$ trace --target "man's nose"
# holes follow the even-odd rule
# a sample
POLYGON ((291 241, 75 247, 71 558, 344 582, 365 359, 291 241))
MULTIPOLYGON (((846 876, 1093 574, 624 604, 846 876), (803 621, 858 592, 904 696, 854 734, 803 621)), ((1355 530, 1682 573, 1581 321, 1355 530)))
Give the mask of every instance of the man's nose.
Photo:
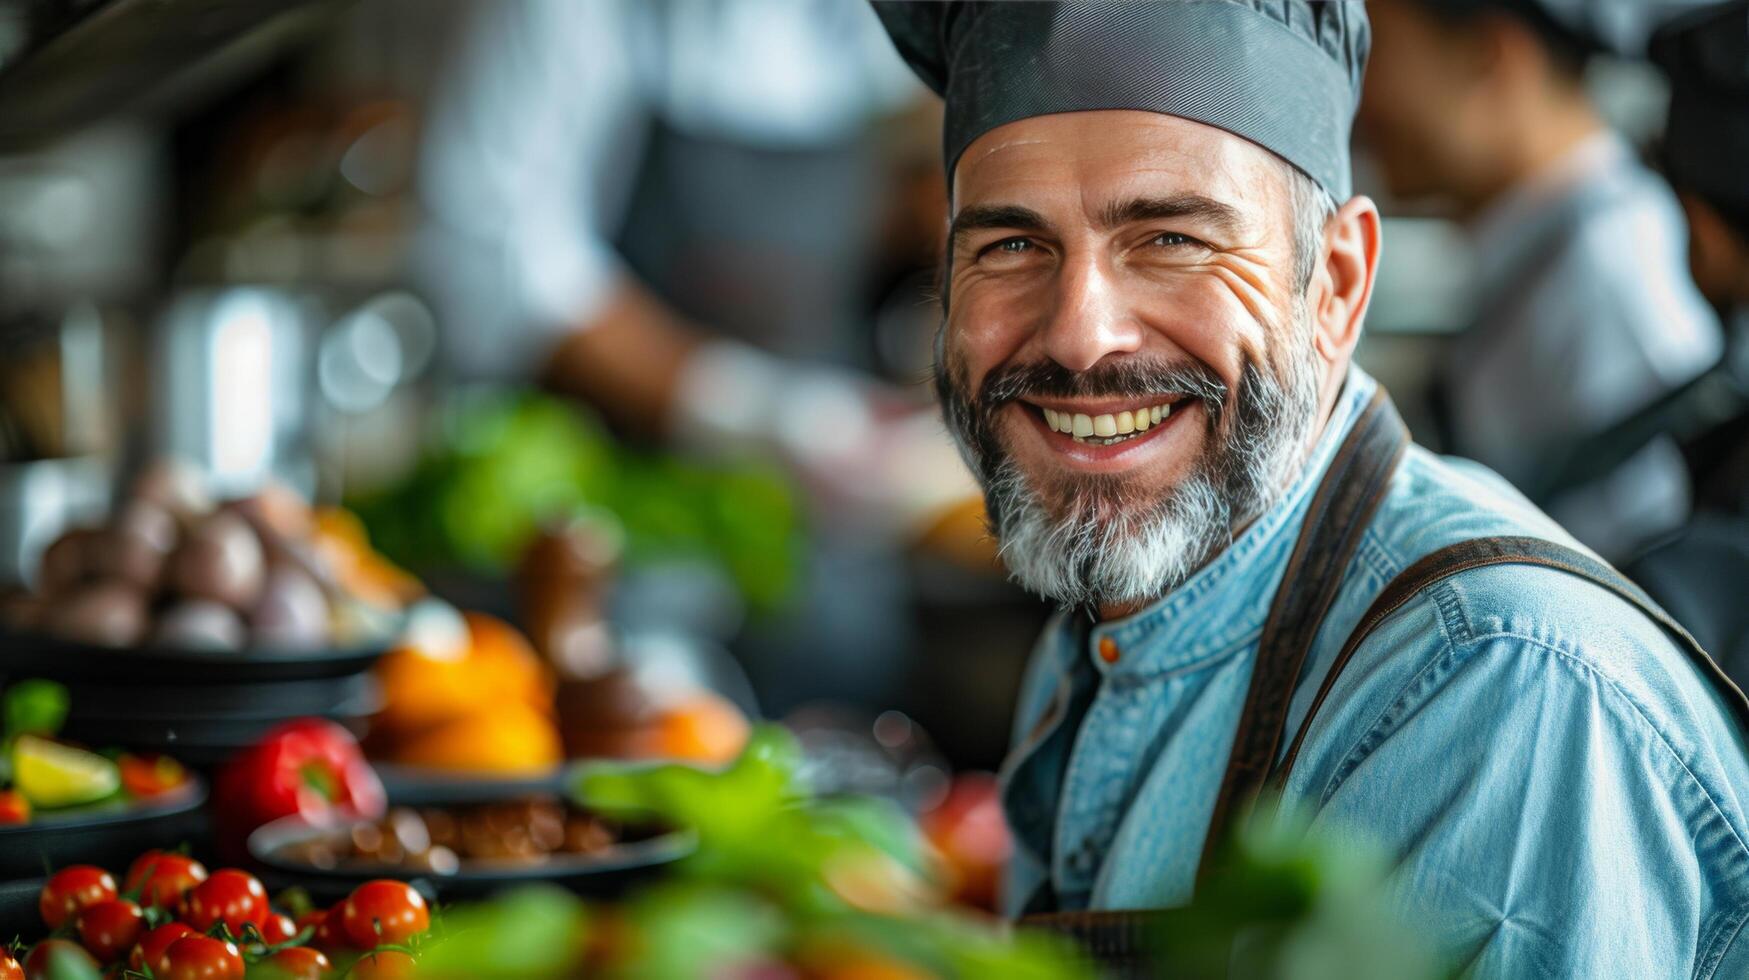
POLYGON ((1065 264, 1060 271, 1056 306, 1043 329, 1042 340, 1046 355, 1070 371, 1085 371, 1111 353, 1132 353, 1140 349, 1141 325, 1131 313, 1118 286, 1096 257, 1088 257, 1079 261, 1065 264))

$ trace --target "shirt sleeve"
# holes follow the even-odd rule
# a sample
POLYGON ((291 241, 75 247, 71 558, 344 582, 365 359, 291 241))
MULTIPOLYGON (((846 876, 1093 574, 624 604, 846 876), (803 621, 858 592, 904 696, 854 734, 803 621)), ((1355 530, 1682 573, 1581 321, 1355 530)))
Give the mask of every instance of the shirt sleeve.
POLYGON ((1749 908, 1743 889, 1749 853, 1690 763, 1650 723, 1633 698, 1577 656, 1521 637, 1496 637, 1457 649, 1427 668, 1334 768, 1313 805, 1318 823, 1370 832, 1398 861, 1392 887, 1399 907, 1429 932, 1453 963, 1475 977, 1715 976, 1722 958, 1744 955, 1733 947, 1749 908))
POLYGON ((440 85, 432 108, 424 150, 422 192, 437 233, 466 244, 470 261, 484 261, 499 294, 492 298, 514 329, 559 330, 584 322, 606 301, 621 271, 609 238, 623 217, 647 123, 633 62, 639 38, 629 8, 614 0, 526 0, 479 4, 453 68, 440 85))

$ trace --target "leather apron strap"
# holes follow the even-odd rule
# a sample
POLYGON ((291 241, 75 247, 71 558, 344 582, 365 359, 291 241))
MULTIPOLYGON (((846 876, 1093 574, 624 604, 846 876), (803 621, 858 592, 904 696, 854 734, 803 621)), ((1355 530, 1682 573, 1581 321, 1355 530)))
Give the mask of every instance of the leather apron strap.
POLYGON ((1284 735, 1289 708, 1317 634, 1338 593, 1345 572, 1411 439, 1403 422, 1381 386, 1341 444, 1310 503, 1298 541, 1288 561, 1263 628, 1248 689, 1229 758, 1209 824, 1198 872, 1198 882, 1207 877, 1226 837, 1273 770, 1284 735))
MULTIPOLYGON (((1205 846, 1199 880, 1208 873, 1210 852, 1264 786, 1279 790, 1295 763, 1314 720, 1356 650, 1384 620, 1432 584, 1469 569, 1500 564, 1533 564, 1560 570, 1595 583, 1628 601, 1678 640, 1701 675, 1717 688, 1745 730, 1749 732, 1749 698, 1722 672, 1690 634, 1636 586, 1607 564, 1561 544, 1531 537, 1493 537, 1456 543, 1418 560, 1384 588, 1340 650, 1279 765, 1273 760, 1285 727, 1286 711, 1318 628, 1333 601, 1341 577, 1408 441, 1400 420, 1382 391, 1354 427, 1318 490, 1266 623, 1240 724, 1205 846)), ((1141 976, 1151 967, 1149 938, 1167 910, 1114 910, 1053 913, 1023 917, 1021 926, 1044 928, 1074 938, 1096 962, 1141 976)))
POLYGON ((1675 638, 1704 680, 1711 683, 1731 708, 1739 724, 1749 733, 1749 701, 1739 687, 1723 672, 1688 631, 1616 569, 1582 552, 1544 539, 1504 536, 1464 541, 1428 554, 1396 577, 1376 599, 1335 659, 1283 760, 1269 780, 1278 789, 1292 770, 1312 723, 1358 646, 1389 616, 1428 587, 1448 577, 1473 568, 1504 564, 1530 564, 1557 569, 1593 582, 1632 604, 1675 638))
MULTIPOLYGON (((1749 732, 1749 699, 1721 670, 1692 636, 1641 590, 1612 567, 1574 549, 1542 539, 1526 537, 1492 537, 1461 542, 1439 550, 1417 561, 1388 584, 1371 606, 1347 641, 1321 684, 1314 701, 1282 761, 1267 780, 1271 788, 1279 790, 1291 772, 1315 717, 1358 647, 1386 619, 1427 588, 1463 571, 1498 564, 1529 564, 1552 568, 1586 579, 1624 599, 1675 637, 1703 678, 1715 687, 1745 730, 1749 732)), ((1152 939, 1170 910, 1116 910, 1066 913, 1022 919, 1022 925, 1043 927, 1077 940, 1093 960, 1126 976, 1149 976, 1155 948, 1152 939)))

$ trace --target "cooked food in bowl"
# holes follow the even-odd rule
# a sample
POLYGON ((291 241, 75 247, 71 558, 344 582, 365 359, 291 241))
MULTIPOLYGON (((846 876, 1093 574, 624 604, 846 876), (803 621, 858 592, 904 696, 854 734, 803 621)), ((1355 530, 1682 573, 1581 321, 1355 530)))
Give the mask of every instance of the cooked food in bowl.
POLYGON ((661 828, 625 826, 568 806, 556 797, 534 796, 510 801, 454 806, 393 807, 380 821, 364 822, 286 842, 264 856, 281 865, 303 864, 326 871, 354 866, 385 866, 436 874, 453 874, 472 864, 533 865, 561 856, 585 856, 603 853, 618 844, 647 839, 661 833, 661 828))

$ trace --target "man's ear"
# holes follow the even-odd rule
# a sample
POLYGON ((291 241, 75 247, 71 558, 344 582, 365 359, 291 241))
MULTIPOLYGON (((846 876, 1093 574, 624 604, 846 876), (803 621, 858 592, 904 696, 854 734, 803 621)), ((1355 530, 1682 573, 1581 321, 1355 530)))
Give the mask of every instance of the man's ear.
POLYGON ((1359 340, 1374 284, 1381 246, 1381 218, 1375 203, 1367 196, 1356 196, 1344 204, 1326 224, 1322 252, 1314 273, 1309 299, 1314 327, 1314 346, 1321 358, 1334 367, 1345 366, 1359 340))

